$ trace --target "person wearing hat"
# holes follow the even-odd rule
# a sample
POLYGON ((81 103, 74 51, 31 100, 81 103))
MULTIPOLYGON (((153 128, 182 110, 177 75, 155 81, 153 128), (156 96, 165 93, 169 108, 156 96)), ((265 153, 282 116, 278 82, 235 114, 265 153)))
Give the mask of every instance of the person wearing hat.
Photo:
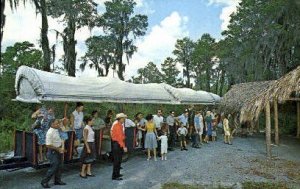
POLYGON ((120 174, 121 164, 122 159, 122 155, 123 151, 126 152, 127 152, 127 148, 125 145, 125 135, 123 125, 127 117, 128 116, 123 113, 120 113, 116 115, 116 120, 113 124, 111 128, 112 151, 113 155, 113 167, 112 180, 123 180, 122 177, 123 175, 120 174))

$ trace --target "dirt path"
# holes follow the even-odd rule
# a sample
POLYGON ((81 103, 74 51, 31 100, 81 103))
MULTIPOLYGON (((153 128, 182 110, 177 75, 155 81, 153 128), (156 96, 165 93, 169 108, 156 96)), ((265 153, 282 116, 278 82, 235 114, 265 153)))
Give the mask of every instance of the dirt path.
MULTIPOLYGON (((220 141, 206 145, 199 149, 190 148, 187 152, 178 150, 168 153, 168 161, 146 161, 146 157, 142 154, 130 158, 123 166, 124 181, 111 181, 112 166, 107 164, 98 164, 94 166, 94 171, 96 177, 85 180, 79 178, 79 164, 65 166, 63 174, 63 179, 68 185, 64 187, 56 187, 51 184, 52 188, 70 188, 74 189, 78 188, 96 188, 107 189, 116 188, 129 189, 160 188, 161 184, 168 182, 177 182, 191 184, 234 186, 246 181, 265 182, 288 182, 292 187, 300 188, 300 141, 295 139, 283 140, 279 147, 273 147, 273 155, 277 157, 271 162, 266 161, 264 140, 262 136, 256 136, 247 138, 235 138, 233 146, 225 145, 220 141)), ((46 174, 46 169, 36 170, 30 168, 12 172, 0 171, 0 188, 40 188, 40 180, 46 174)))

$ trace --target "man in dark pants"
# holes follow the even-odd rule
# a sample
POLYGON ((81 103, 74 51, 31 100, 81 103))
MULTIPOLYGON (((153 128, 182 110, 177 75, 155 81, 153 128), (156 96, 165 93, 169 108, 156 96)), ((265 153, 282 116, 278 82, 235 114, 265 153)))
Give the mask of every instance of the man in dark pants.
POLYGON ((170 150, 174 150, 173 149, 175 146, 176 135, 175 124, 175 112, 173 111, 171 111, 169 116, 167 117, 166 121, 168 125, 170 138, 169 142, 170 150))
POLYGON ((64 150, 62 146, 62 140, 60 137, 58 129, 59 129, 60 125, 60 124, 59 120, 54 120, 51 124, 51 128, 47 131, 46 138, 46 145, 48 149, 48 153, 47 154, 50 161, 50 167, 48 171, 47 172, 46 177, 42 180, 41 185, 45 188, 50 188, 49 184, 48 183, 54 175, 54 184, 57 185, 66 185, 65 183, 61 181, 61 176, 62 160, 62 156, 64 152, 64 150))
POLYGON ((127 116, 123 113, 120 113, 116 115, 116 120, 112 126, 111 129, 112 148, 113 158, 113 167, 112 180, 124 180, 120 177, 124 176, 120 174, 120 173, 122 158, 122 156, 123 150, 126 154, 127 150, 127 149, 125 145, 125 136, 123 124, 125 123, 125 120, 127 116))

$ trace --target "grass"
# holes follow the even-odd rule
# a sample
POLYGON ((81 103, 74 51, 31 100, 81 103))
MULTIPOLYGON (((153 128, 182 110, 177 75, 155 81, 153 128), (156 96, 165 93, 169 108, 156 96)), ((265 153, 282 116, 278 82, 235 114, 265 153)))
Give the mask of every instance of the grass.
MULTIPOLYGON (((162 185, 161 189, 230 189, 234 187, 222 186, 220 185, 215 187, 213 186, 194 185, 177 183, 178 182, 174 182, 170 183, 166 183, 162 185)), ((243 183, 242 184, 242 188, 245 189, 289 189, 289 187, 284 183, 276 183, 258 182, 245 182, 243 183)))
POLYGON ((254 182, 246 182, 241 185, 243 185, 243 189, 288 189, 290 188, 286 185, 288 184, 282 183, 274 183, 260 182, 262 183, 254 182))
POLYGON ((205 188, 214 189, 231 189, 232 187, 218 186, 213 187, 213 186, 196 185, 184 184, 179 183, 175 182, 171 182, 173 183, 165 183, 162 187, 162 189, 207 189, 205 188))

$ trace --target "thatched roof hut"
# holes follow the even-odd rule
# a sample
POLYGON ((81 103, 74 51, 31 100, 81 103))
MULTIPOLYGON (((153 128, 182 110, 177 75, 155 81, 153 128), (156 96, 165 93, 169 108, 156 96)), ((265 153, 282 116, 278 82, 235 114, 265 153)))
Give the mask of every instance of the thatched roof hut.
POLYGON ((265 110, 266 124, 265 133, 266 131, 266 139, 267 155, 270 159, 271 155, 271 105, 274 109, 275 140, 275 142, 278 146, 279 142, 278 115, 278 103, 280 103, 288 100, 297 101, 297 137, 300 137, 300 65, 297 68, 279 79, 274 81, 259 82, 245 83, 234 85, 230 91, 228 91, 222 100, 220 105, 220 109, 226 113, 240 113, 240 122, 253 121, 257 120, 261 112, 265 110))
POLYGON ((258 119, 260 112, 263 111, 266 106, 267 101, 268 102, 272 102, 277 101, 281 103, 287 100, 291 100, 300 101, 300 97, 296 98, 300 93, 300 65, 299 67, 292 71, 287 74, 278 80, 277 79, 274 83, 273 81, 272 84, 261 91, 257 91, 258 93, 255 98, 252 98, 246 101, 243 105, 240 110, 241 112, 240 121, 249 121, 258 119), (295 98, 292 98, 292 94, 293 96, 295 98))
POLYGON ((233 85, 231 89, 226 93, 221 102, 219 107, 222 112, 226 113, 235 114, 240 113, 241 109, 250 101, 259 97, 264 91, 265 90, 275 83, 275 81, 263 81, 261 82, 254 82, 244 83, 233 85))

